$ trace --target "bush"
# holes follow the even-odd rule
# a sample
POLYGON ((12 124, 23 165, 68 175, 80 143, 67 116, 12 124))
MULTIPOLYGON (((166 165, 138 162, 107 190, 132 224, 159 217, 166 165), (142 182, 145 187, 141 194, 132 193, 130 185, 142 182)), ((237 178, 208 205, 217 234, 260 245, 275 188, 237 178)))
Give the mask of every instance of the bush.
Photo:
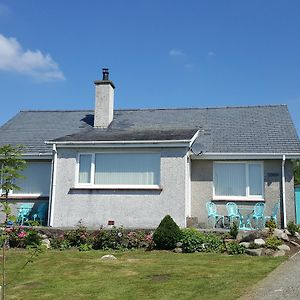
POLYGON ((96 231, 92 237, 92 245, 93 249, 97 250, 101 249, 102 250, 114 249, 116 250, 118 249, 122 249, 126 248, 126 235, 124 234, 124 230, 122 227, 118 228, 114 227, 110 230, 106 230, 102 228, 101 228, 97 231, 96 231))
POLYGON ((272 218, 268 220, 265 225, 268 229, 269 227, 269 233, 272 234, 276 228, 277 226, 275 220, 272 218))
POLYGON ((230 226, 230 233, 229 231, 230 236, 234 239, 236 239, 239 231, 239 229, 236 222, 232 222, 234 223, 230 226))
POLYGON ((281 240, 278 238, 274 236, 272 236, 266 239, 266 247, 274 250, 277 250, 277 247, 283 244, 282 240, 281 240))
POLYGON ((15 227, 6 228, 6 232, 8 235, 8 243, 11 248, 17 247, 18 248, 25 248, 31 246, 39 246, 41 243, 41 238, 36 230, 35 230, 31 228, 25 228, 22 226, 13 226, 15 227))
POLYGON ((155 231, 153 235, 153 240, 156 246, 156 248, 160 249, 164 249, 168 250, 173 249, 176 247, 176 243, 180 241, 181 237, 181 231, 177 224, 174 221, 170 215, 168 215, 163 218, 158 227, 155 231))
POLYGON ((152 233, 148 233, 148 234, 142 231, 140 231, 134 232, 132 231, 127 234, 127 247, 128 249, 137 248, 144 248, 148 250, 154 249, 153 248, 154 246, 153 237, 152 233))
POLYGON ((223 240, 217 236, 213 234, 205 234, 201 232, 196 229, 191 228, 187 228, 182 230, 182 237, 180 241, 182 244, 182 248, 183 252, 189 253, 196 252, 225 252, 223 240))
POLYGON ((65 236, 65 237, 68 241, 71 247, 78 247, 82 244, 86 244, 90 242, 89 235, 89 234, 86 227, 83 225, 81 221, 79 221, 76 229, 74 230, 69 231, 65 236))
POLYGON ((298 232, 299 232, 299 226, 294 223, 295 222, 290 221, 287 225, 287 228, 289 232, 290 232, 292 236, 295 236, 295 233, 298 232))
POLYGON ((81 244, 78 246, 78 250, 81 251, 88 251, 92 250, 92 245, 90 244, 81 244))
POLYGON ((244 246, 239 244, 235 242, 231 242, 227 244, 226 245, 226 249, 227 253, 231 255, 235 255, 244 254, 245 252, 245 248, 244 246))
POLYGON ((51 247, 54 249, 65 250, 70 248, 71 246, 68 240, 66 239, 64 234, 60 234, 60 235, 53 237, 50 240, 51 247))

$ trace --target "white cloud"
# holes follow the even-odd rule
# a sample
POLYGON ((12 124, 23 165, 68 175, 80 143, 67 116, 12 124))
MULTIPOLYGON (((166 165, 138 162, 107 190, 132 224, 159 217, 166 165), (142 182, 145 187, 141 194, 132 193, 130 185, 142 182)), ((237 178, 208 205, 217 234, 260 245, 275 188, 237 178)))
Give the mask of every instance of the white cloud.
POLYGON ((176 57, 180 56, 183 57, 181 56, 186 56, 186 55, 182 50, 178 49, 172 49, 169 51, 169 55, 172 56, 178 56, 176 57))
POLYGON ((7 38, 0 34, 0 70, 5 71, 17 72, 21 74, 28 75, 40 81, 61 80, 65 79, 63 72, 59 68, 58 64, 53 60, 50 54, 44 54, 39 50, 31 51, 33 50, 24 50, 19 42, 14 38, 7 38))

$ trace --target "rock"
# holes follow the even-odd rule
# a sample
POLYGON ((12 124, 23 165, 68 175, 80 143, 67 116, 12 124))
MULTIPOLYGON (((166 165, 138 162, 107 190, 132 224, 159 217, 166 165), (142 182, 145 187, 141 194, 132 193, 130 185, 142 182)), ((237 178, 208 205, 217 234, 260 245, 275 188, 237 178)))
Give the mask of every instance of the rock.
POLYGON ((297 232, 295 232, 295 237, 298 239, 300 239, 300 234, 297 232))
POLYGON ((268 249, 268 248, 264 250, 264 254, 268 256, 273 256, 274 252, 274 250, 270 249, 268 249))
POLYGON ((273 255, 273 257, 280 257, 285 256, 285 251, 283 250, 280 250, 276 251, 273 255))
POLYGON ((288 237, 287 233, 283 232, 281 236, 281 239, 285 241, 289 241, 289 237, 288 237))
POLYGON ((264 246, 265 245, 265 241, 264 240, 260 238, 261 239, 256 239, 254 240, 254 244, 258 245, 259 246, 264 246))
POLYGON ((290 243, 297 247, 300 247, 300 243, 299 245, 298 243, 294 241, 290 241, 290 243))
POLYGON ((273 234, 275 236, 279 238, 281 238, 281 235, 284 233, 283 230, 281 230, 277 228, 275 228, 273 234))
POLYGON ((289 246, 284 244, 277 247, 279 248, 277 249, 285 251, 290 251, 291 250, 289 246))
POLYGON ((173 251, 176 253, 182 253, 182 248, 178 247, 176 247, 173 251))
POLYGON ((262 254, 262 250, 264 249, 260 248, 258 249, 247 249, 246 248, 245 253, 252 256, 261 256, 262 254))
POLYGON ((250 244, 250 242, 243 242, 239 243, 239 245, 244 246, 246 249, 249 248, 250 244))
POLYGON ((41 242, 42 246, 44 246, 48 249, 52 248, 51 247, 51 243, 49 239, 47 238, 43 239, 41 242))
POLYGON ((38 233, 39 237, 42 239, 48 239, 48 236, 47 235, 38 233))
POLYGON ((291 234, 287 228, 286 230, 285 228, 284 233, 286 233, 286 234, 291 236, 291 234))
POLYGON ((241 240, 241 242, 251 242, 260 237, 258 232, 251 232, 253 233, 248 234, 250 233, 244 233, 247 235, 243 236, 243 238, 241 240))
POLYGON ((176 248, 181 248, 182 247, 182 243, 181 242, 177 242, 176 244, 176 248))
POLYGON ((117 260, 117 258, 113 255, 105 255, 101 257, 101 260, 117 260))
POLYGON ((261 232, 265 235, 269 234, 270 230, 268 227, 266 227, 262 229, 261 232))

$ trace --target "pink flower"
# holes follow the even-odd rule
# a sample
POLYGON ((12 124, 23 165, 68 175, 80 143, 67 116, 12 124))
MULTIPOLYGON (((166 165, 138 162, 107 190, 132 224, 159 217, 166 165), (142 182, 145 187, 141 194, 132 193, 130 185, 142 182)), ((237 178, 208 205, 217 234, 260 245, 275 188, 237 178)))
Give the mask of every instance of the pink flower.
POLYGON ((6 232, 9 233, 11 233, 13 230, 13 228, 6 228, 6 232))
POLYGON ((20 238, 24 238, 26 235, 26 233, 27 232, 23 231, 19 233, 18 236, 20 238))

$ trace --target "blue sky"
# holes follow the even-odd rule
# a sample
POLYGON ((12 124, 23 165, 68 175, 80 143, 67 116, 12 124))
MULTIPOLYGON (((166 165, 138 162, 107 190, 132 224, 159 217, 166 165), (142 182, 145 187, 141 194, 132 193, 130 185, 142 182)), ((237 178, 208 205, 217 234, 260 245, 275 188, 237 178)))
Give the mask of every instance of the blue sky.
POLYGON ((115 103, 116 108, 188 107, 207 107, 275 104, 288 104, 299 133, 300 124, 300 1, 284 0, 218 1, 182 0, 90 1, 32 1, 0 0, 0 125, 5 122, 20 110, 29 109, 94 109, 94 79, 101 79, 101 67, 109 67, 111 76, 116 86, 115 103))

